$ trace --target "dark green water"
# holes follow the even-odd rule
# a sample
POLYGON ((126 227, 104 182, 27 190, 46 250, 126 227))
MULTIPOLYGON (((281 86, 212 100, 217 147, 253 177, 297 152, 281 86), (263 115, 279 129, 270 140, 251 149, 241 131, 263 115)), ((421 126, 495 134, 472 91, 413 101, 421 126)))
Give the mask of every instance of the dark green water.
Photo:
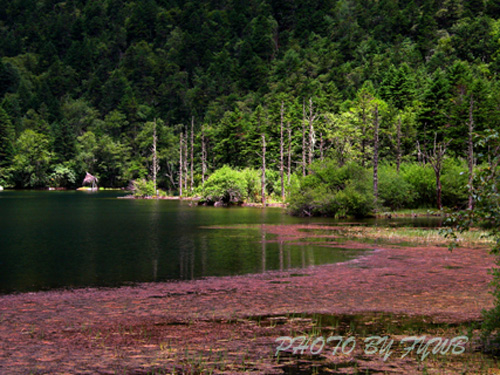
POLYGON ((84 192, 24 191, 5 191, 0 193, 0 293, 22 292, 64 287, 107 286, 121 285, 133 282, 189 279, 207 276, 231 275, 300 267, 344 261, 358 254, 346 250, 323 247, 273 243, 273 236, 262 230, 259 224, 283 224, 304 223, 304 219, 290 217, 280 209, 192 207, 187 203, 178 201, 134 200, 116 199, 125 193, 110 192, 88 193, 84 192), (213 229, 206 226, 250 225, 250 229, 213 229))

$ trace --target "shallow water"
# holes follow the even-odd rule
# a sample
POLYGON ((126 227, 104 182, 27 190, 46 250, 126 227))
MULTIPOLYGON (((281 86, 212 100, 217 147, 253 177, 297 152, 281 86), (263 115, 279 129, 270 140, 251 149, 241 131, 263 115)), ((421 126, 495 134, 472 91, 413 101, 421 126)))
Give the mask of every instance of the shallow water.
MULTIPOLYGON (((304 219, 292 217, 279 208, 222 208, 190 206, 188 202, 160 200, 128 200, 116 199, 125 192, 31 191, 2 191, 0 195, 0 293, 32 291, 62 287, 113 286, 136 282, 191 279, 206 276, 219 276, 261 272, 345 261, 363 252, 321 246, 274 242, 273 237, 259 224, 337 223, 328 219, 304 219), (250 228, 216 229, 212 227, 243 224, 250 228)), ((387 220, 377 221, 364 221, 368 225, 388 225, 387 220)))

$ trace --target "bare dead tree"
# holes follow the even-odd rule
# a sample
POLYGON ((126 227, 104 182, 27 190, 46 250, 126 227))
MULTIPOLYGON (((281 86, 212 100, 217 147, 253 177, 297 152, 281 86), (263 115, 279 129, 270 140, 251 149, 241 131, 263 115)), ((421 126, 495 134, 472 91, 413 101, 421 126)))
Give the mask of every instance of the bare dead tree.
POLYGON ((364 105, 363 104, 362 111, 362 121, 363 125, 361 131, 362 129, 362 140, 361 138, 362 154, 361 161, 362 167, 365 167, 366 152, 365 154, 366 143, 367 123, 366 109, 364 105))
POLYGON ((183 143, 184 145, 183 136, 183 132, 182 129, 180 133, 179 152, 179 196, 182 197, 183 193, 183 170, 184 166, 183 159, 183 154, 184 148, 183 143))
POLYGON ((306 117, 305 102, 303 102, 303 111, 302 132, 302 164, 303 176, 307 175, 306 174, 306 124, 306 117))
POLYGON ((379 150, 379 116, 378 105, 376 105, 374 111, 374 145, 373 168, 373 185, 375 201, 376 203, 378 199, 378 162, 379 154, 378 156, 379 150))
POLYGON ((191 141, 190 160, 190 186, 191 194, 193 191, 193 183, 194 179, 193 177, 194 157, 194 116, 192 116, 191 127, 191 141))
POLYGON ((313 161, 314 155, 314 150, 316 139, 315 140, 314 122, 316 118, 316 114, 314 113, 313 112, 313 102, 311 97, 309 100, 309 115, 308 119, 309 125, 309 151, 308 164, 311 165, 313 161))
POLYGON ((175 182, 174 175, 173 167, 170 162, 167 162, 166 165, 166 170, 165 175, 169 180, 172 186, 175 188, 178 183, 175 182))
POLYGON ((157 155, 157 122, 155 117, 154 121, 153 132, 153 142, 151 150, 152 152, 152 169, 153 179, 154 189, 156 196, 158 196, 157 183, 157 174, 159 170, 159 167, 157 155))
POLYGON ((280 168, 281 190, 281 197, 283 202, 285 199, 284 172, 284 141, 283 132, 284 128, 283 124, 284 118, 284 103, 283 100, 281 104, 280 123, 280 168))
POLYGON ((472 210, 474 205, 473 192, 473 182, 474 174, 473 176, 474 160, 473 135, 474 127, 473 110, 474 104, 474 100, 471 94, 470 101, 469 113, 468 132, 468 157, 467 157, 469 173, 468 183, 469 187, 468 188, 469 192, 468 205, 468 209, 472 210))
POLYGON ((266 203, 266 196, 265 192, 266 182, 266 137, 264 132, 263 129, 261 133, 262 143, 262 163, 261 184, 261 196, 262 206, 265 207, 266 203))
POLYGON ((397 172, 399 175, 402 155, 401 144, 401 117, 398 118, 397 127, 397 135, 396 133, 397 139, 396 145, 397 149, 397 153, 396 162, 397 172))
POLYGON ((184 149, 184 159, 183 157, 184 163, 184 189, 187 193, 188 187, 187 189, 188 173, 188 139, 189 141, 187 126, 185 130, 184 143, 183 147, 184 149))
POLYGON ((323 132, 320 132, 320 160, 323 161, 324 159, 324 145, 323 132))
POLYGON ((205 181, 206 165, 207 156, 206 151, 206 146, 205 139, 204 126, 202 126, 201 143, 202 150, 201 154, 202 168, 202 183, 203 185, 205 181))
POLYGON ((292 148, 292 128, 291 130, 290 122, 287 123, 288 139, 288 149, 287 156, 288 160, 287 171, 287 185, 290 185, 291 173, 291 168, 292 148))
POLYGON ((437 208, 442 210, 442 196, 441 173, 444 159, 447 148, 451 142, 449 141, 437 142, 437 133, 435 133, 433 148, 432 152, 430 152, 424 147, 423 151, 426 158, 433 168, 435 173, 436 179, 437 208))

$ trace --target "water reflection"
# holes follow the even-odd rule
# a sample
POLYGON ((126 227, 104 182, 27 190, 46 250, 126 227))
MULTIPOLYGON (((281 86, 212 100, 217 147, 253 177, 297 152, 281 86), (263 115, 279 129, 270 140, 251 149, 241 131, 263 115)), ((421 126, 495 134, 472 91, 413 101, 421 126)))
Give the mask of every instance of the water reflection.
MULTIPOLYGON (((266 231, 266 225, 305 223, 304 219, 290 217, 278 209, 192 207, 176 201, 138 200, 116 200, 118 193, 81 194, 77 192, 3 192, 0 207, 0 293, 67 287, 123 285, 132 282, 194 279, 206 276, 220 276, 281 270, 344 261, 360 253, 311 245, 293 244, 277 240, 274 236, 266 231)), ((306 222, 326 222, 322 220, 306 222)))

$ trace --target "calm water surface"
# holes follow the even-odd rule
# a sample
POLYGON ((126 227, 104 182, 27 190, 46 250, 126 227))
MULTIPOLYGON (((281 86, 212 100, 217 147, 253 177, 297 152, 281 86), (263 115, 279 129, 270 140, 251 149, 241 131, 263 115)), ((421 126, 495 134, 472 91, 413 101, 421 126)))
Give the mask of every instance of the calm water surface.
POLYGON ((306 220, 289 216, 280 209, 191 207, 185 201, 125 200, 116 198, 126 193, 110 192, 88 193, 84 192, 24 191, 2 191, 0 195, 0 293, 21 292, 64 287, 113 286, 136 282, 190 279, 206 276, 218 276, 260 272, 344 261, 360 254, 349 250, 262 241, 274 239, 258 224, 289 224, 309 222, 334 223, 325 219, 306 220), (239 225, 250 225, 250 228, 226 229, 206 228, 212 226, 239 225))

